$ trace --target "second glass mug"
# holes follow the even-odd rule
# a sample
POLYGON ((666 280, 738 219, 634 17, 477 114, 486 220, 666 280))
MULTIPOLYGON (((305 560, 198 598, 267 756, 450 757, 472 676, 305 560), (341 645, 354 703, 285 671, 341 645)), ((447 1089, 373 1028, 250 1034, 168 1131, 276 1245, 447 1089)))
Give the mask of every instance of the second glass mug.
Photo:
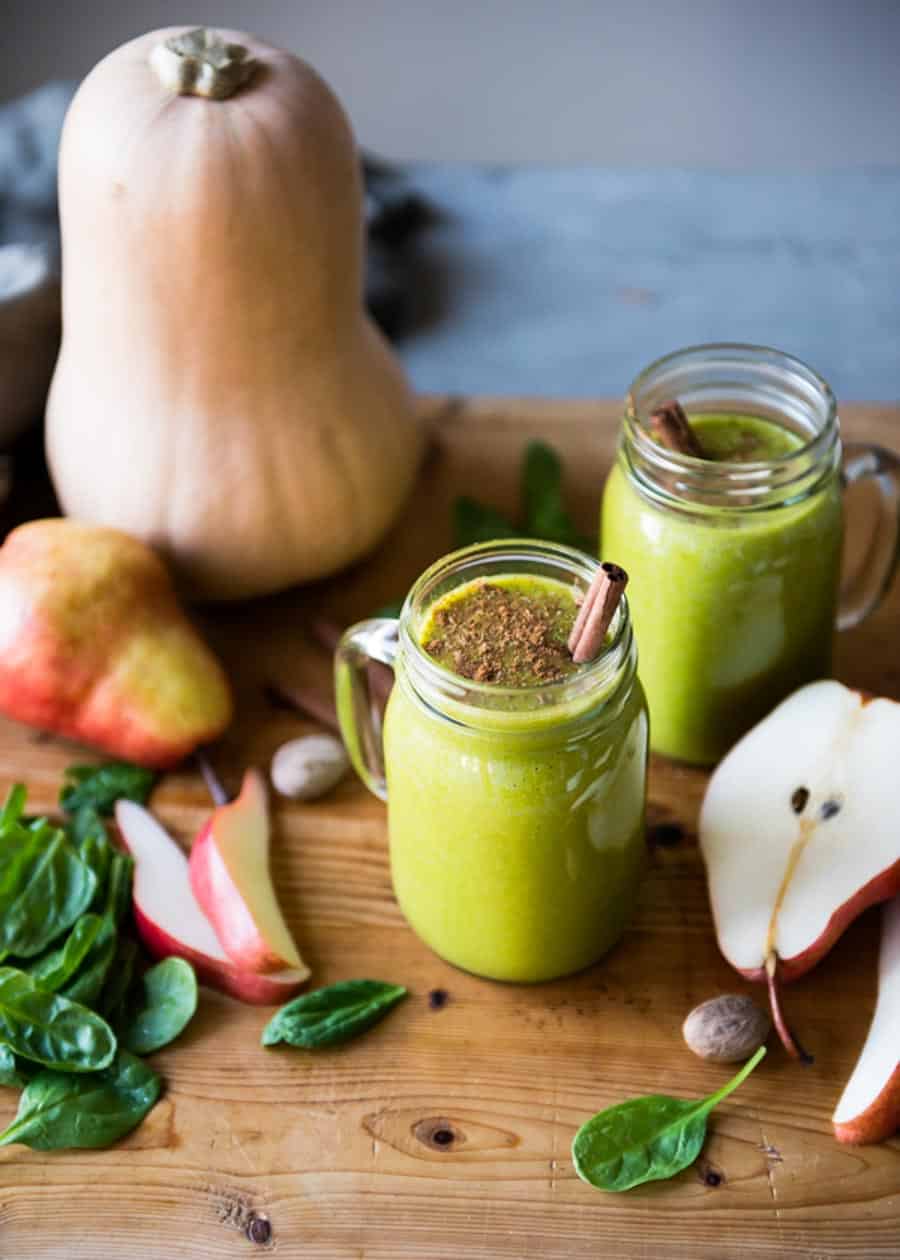
POLYGON ((439 665, 420 644, 418 635, 435 600, 472 579, 515 573, 561 582, 585 592, 598 562, 571 548, 525 540, 504 540, 468 548, 439 560, 415 582, 398 619, 376 619, 354 625, 344 635, 336 653, 336 694, 342 733, 357 772, 372 792, 387 801, 392 878, 399 905, 417 934, 443 958, 468 971, 494 979, 533 982, 574 972, 597 960, 619 938, 633 907, 642 864, 648 733, 646 705, 636 674, 636 652, 626 600, 621 601, 601 656, 563 680, 526 688, 506 688, 462 678, 439 665), (390 666, 396 675, 382 730, 369 693, 367 667, 372 659, 390 666))
POLYGON ((666 756, 698 764, 714 764, 738 738, 795 688, 831 673, 833 630, 854 627, 873 611, 889 584, 897 563, 900 504, 900 459, 875 445, 849 444, 842 452, 835 395, 820 376, 796 358, 765 347, 721 343, 684 349, 656 362, 637 378, 628 392, 618 457, 604 490, 600 530, 603 549, 630 573, 629 597, 650 713, 652 748, 666 756), (651 439, 648 421, 653 410, 676 398, 688 414, 747 415, 770 421, 795 434, 798 445, 787 454, 747 463, 700 459, 665 448, 651 439), (865 563, 839 593, 843 526, 843 488, 869 478, 879 490, 880 518, 865 563))

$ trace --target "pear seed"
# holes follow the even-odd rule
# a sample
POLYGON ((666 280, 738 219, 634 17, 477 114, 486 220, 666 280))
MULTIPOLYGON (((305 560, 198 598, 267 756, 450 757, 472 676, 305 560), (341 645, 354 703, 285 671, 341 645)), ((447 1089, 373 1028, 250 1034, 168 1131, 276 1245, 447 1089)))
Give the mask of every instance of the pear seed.
POLYGON ((793 793, 791 797, 791 804, 792 808, 796 814, 801 814, 805 808, 808 802, 810 793, 806 787, 798 787, 793 793))
POLYGON ((692 1051, 705 1060, 727 1063, 745 1060, 765 1042, 771 1027, 770 1017, 750 998, 744 995, 727 994, 708 1000, 693 1009, 685 1019, 682 1030, 685 1041, 692 1051))

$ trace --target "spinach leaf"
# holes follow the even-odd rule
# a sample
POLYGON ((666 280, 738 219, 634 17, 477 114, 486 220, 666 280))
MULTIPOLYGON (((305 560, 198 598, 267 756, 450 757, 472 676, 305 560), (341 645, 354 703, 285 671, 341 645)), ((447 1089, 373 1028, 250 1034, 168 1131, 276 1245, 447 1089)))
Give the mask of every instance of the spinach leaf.
POLYGON ((384 1017, 390 1009, 406 996, 407 989, 376 980, 359 979, 340 982, 294 999, 279 1010, 266 1026, 262 1035, 262 1045, 269 1046, 283 1042, 302 1048, 317 1048, 343 1042, 365 1031, 384 1017))
POLYGON ((125 1017, 129 992, 133 981, 138 954, 138 944, 130 937, 124 937, 119 939, 116 955, 97 1004, 100 1012, 117 1029, 125 1017))
POLYGON ((92 1071, 105 1067, 111 1062, 116 1049, 116 1038, 106 1021, 86 1007, 60 994, 45 992, 28 973, 9 967, 0 967, 0 1041, 16 1054, 49 1067, 75 1072, 92 1071))
POLYGON ((102 991, 116 954, 118 935, 113 917, 106 913, 101 920, 101 927, 81 965, 74 975, 61 990, 62 995, 74 1002, 87 1006, 93 1006, 102 991))
POLYGON ((609 1108, 591 1118, 576 1133, 572 1146, 573 1164, 579 1176, 593 1186, 610 1191, 623 1191, 645 1182, 672 1177, 695 1161, 705 1140, 708 1113, 743 1082, 764 1056, 766 1047, 760 1047, 753 1056, 728 1083, 715 1093, 701 1100, 684 1100, 658 1095, 635 1098, 609 1108))
POLYGON ((594 554, 593 544, 579 532, 564 506, 562 490, 562 463, 553 449, 541 442, 531 442, 526 449, 521 471, 521 524, 514 524, 493 508, 468 497, 457 498, 454 507, 454 534, 457 547, 511 537, 529 537, 564 543, 594 554))
POLYGON ((405 599, 397 599, 384 604, 371 614, 371 618, 382 618, 395 619, 399 618, 405 599))
POLYGON ((510 522, 498 511, 467 496, 463 496, 456 499, 453 510, 455 547, 460 548, 477 543, 490 541, 500 538, 521 536, 522 531, 510 522))
POLYGON ((80 917, 71 930, 63 945, 41 956, 22 969, 28 972, 40 987, 50 992, 59 990, 73 976, 84 960, 94 943, 103 926, 103 920, 99 915, 88 913, 80 917))
POLYGON ((70 814, 76 814, 88 805, 100 815, 111 815, 116 801, 122 798, 130 799, 142 805, 146 803, 157 778, 153 771, 126 762, 111 762, 99 765, 76 765, 68 767, 65 772, 67 781, 61 790, 59 802, 63 810, 70 814))
POLYGON ((136 1054, 152 1053, 171 1042, 184 1030, 196 1011, 198 995, 196 978, 193 967, 185 960, 173 956, 163 960, 144 973, 142 994, 137 1008, 120 1033, 121 1043, 136 1054))
POLYGON ((67 842, 63 832, 40 818, 26 827, 21 823, 21 807, 24 803, 24 790, 18 785, 12 791, 0 816, 0 954, 32 957, 43 952, 52 941, 70 928, 87 909, 96 889, 96 877, 67 842))
MULTIPOLYGON (((9 827, 16 823, 21 823, 25 826, 24 810, 27 798, 27 790, 23 784, 17 783, 12 786, 0 816, 0 836, 9 827)), ((31 822, 44 823, 43 819, 31 820, 31 822)))
POLYGON ((0 1136, 0 1146, 19 1143, 36 1150, 107 1147, 136 1127, 156 1102, 161 1092, 161 1079, 145 1063, 121 1049, 109 1067, 88 1076, 75 1076, 53 1071, 43 1071, 27 1084, 21 1096, 16 1119, 0 1136))
POLYGON ((0 1042, 0 1086, 23 1088, 28 1083, 30 1076, 25 1066, 19 1062, 9 1047, 0 1042))
POLYGON ((593 549, 591 542, 580 534, 564 507, 562 491, 562 464, 556 453, 545 443, 534 441, 527 446, 522 469, 522 500, 526 533, 530 536, 574 546, 591 553, 593 549))
POLYGON ((67 837, 83 861, 93 870, 97 880, 97 892, 95 902, 101 901, 111 858, 114 849, 109 839, 107 828, 94 806, 86 805, 70 818, 65 827, 67 837))
POLYGON ((115 924, 121 924, 131 907, 132 899, 134 861, 129 855, 117 850, 113 850, 108 873, 104 910, 115 924))

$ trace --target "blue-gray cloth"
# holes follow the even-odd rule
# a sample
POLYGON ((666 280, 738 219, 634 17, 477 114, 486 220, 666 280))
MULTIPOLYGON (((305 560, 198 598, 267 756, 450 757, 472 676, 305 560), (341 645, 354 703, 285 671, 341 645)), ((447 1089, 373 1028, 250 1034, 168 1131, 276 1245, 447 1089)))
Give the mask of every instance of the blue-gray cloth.
POLYGON ((851 170, 829 173, 734 173, 675 170, 626 170, 419 166, 406 171, 409 181, 443 216, 416 244, 424 287, 422 329, 401 344, 406 364, 419 389, 462 393, 620 397, 635 374, 657 356, 686 345, 713 340, 738 340, 773 345, 803 357, 829 380, 841 398, 887 400, 900 398, 900 169, 851 170))

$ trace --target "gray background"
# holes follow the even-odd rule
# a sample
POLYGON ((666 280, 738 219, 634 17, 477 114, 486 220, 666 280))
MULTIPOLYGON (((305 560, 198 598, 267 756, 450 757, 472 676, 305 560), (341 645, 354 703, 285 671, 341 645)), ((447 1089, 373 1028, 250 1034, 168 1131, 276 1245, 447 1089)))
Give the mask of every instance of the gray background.
POLYGON ((403 0, 69 0, 1 0, 0 93, 10 98, 54 77, 79 77, 112 46, 151 27, 188 21, 242 26, 306 56, 329 79, 349 110, 361 143, 388 158, 412 164, 407 177, 438 211, 436 222, 417 240, 408 258, 414 321, 399 348, 416 387, 430 392, 617 397, 646 362, 679 346, 705 340, 741 340, 776 345, 806 359, 831 380, 840 398, 900 398, 900 0, 403 0))
POLYGON ((397 159, 585 162, 616 165, 693 165, 726 167, 819 166, 900 162, 900 2, 894 0, 438 0, 3 0, 3 39, 0 48, 0 94, 10 98, 53 76, 81 77, 109 48, 152 27, 182 22, 232 24, 304 55, 325 74, 346 104, 362 141, 397 159))

